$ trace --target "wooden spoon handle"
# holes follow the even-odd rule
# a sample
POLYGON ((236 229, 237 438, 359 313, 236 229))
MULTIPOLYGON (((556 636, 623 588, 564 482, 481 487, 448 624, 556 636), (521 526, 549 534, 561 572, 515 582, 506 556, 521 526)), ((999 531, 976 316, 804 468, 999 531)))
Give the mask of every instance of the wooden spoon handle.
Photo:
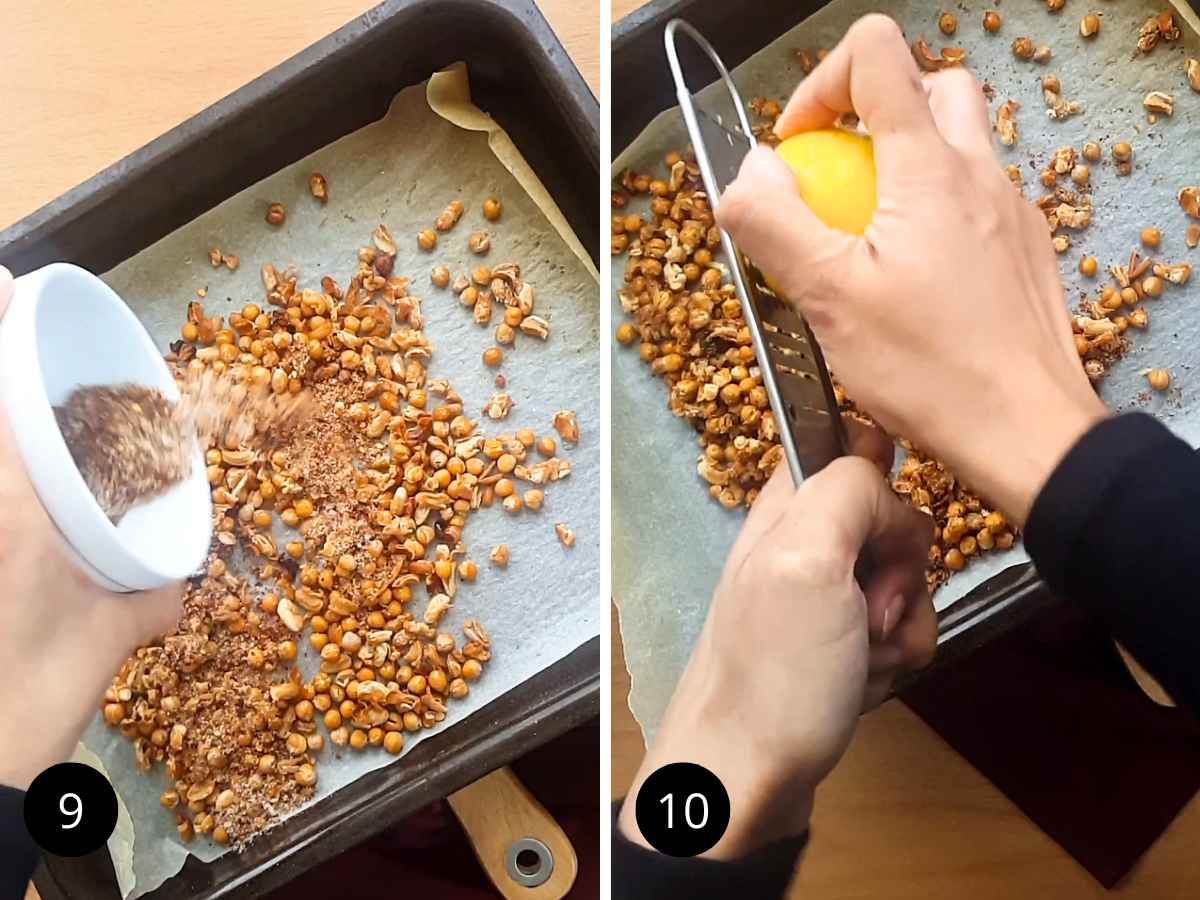
POLYGON ((508 900, 560 900, 571 889, 577 874, 577 859, 569 838, 545 808, 536 800, 507 766, 494 771, 448 797, 448 802, 462 825, 480 862, 500 894, 508 900))

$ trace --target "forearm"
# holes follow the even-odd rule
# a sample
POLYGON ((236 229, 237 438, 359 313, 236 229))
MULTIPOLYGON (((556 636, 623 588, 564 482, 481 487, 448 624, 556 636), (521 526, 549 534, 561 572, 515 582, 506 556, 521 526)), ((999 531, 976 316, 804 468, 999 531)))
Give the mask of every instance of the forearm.
POLYGON ((1199 544, 1194 513, 1200 506, 1200 456, 1149 416, 1132 414, 1105 421, 1090 430, 1059 463, 1035 501, 1026 529, 1026 545, 1040 573, 1054 592, 1092 611, 1181 704, 1200 713, 1200 606, 1197 602, 1195 560, 1199 544))
POLYGON ((644 898, 681 895, 697 900, 711 897, 727 900, 732 890, 756 898, 783 897, 805 844, 814 791, 793 760, 785 762, 779 746, 752 721, 739 721, 736 699, 721 695, 703 651, 706 641, 702 636, 697 656, 685 672, 657 735, 641 764, 625 802, 613 812, 613 898, 644 898), (636 800, 647 778, 663 766, 684 762, 701 765, 718 777, 729 796, 730 819, 723 835, 712 848, 694 858, 675 858, 654 850, 637 825, 636 800))

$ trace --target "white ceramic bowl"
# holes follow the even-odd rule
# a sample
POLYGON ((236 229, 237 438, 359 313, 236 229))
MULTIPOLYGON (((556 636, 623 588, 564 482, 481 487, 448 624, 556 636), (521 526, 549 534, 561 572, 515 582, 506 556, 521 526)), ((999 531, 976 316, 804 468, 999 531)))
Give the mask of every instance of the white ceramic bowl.
POLYGON ((157 388, 174 401, 179 399, 179 389, 151 337, 118 295, 96 276, 72 264, 54 263, 15 279, 14 297, 0 324, 0 393, 20 455, 39 499, 64 538, 70 556, 95 581, 109 590, 124 592, 157 588, 192 575, 205 559, 211 536, 211 499, 202 452, 198 447, 190 477, 163 495, 128 511, 116 527, 105 515, 74 464, 51 409, 82 385, 134 383, 157 388))

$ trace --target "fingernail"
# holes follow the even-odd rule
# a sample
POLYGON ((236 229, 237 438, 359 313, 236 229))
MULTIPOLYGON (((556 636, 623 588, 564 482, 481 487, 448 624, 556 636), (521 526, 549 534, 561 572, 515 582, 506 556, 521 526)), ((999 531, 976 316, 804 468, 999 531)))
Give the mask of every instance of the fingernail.
POLYGON ((886 640, 899 620, 901 616, 904 604, 904 599, 902 595, 897 595, 888 602, 885 608, 881 630, 882 640, 886 640))

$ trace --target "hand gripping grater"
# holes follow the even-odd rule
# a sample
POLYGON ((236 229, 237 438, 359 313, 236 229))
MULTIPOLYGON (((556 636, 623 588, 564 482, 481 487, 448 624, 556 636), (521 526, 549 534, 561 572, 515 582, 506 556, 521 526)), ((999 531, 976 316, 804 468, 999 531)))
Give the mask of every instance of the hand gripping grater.
MULTIPOLYGON (((740 252, 729 234, 720 228, 723 247, 751 334, 765 389, 779 424, 780 439, 795 485, 846 452, 846 438, 832 384, 822 353, 806 322, 792 306, 768 287, 760 271, 740 252)), ((674 18, 665 29, 664 44, 677 89, 677 95, 712 211, 716 211, 722 192, 736 178, 745 155, 757 144, 743 104, 731 76, 711 44, 688 22, 674 18), (677 53, 676 36, 680 31, 692 39, 714 64, 724 84, 733 113, 733 128, 724 125, 723 117, 698 103, 688 87, 677 53)))

